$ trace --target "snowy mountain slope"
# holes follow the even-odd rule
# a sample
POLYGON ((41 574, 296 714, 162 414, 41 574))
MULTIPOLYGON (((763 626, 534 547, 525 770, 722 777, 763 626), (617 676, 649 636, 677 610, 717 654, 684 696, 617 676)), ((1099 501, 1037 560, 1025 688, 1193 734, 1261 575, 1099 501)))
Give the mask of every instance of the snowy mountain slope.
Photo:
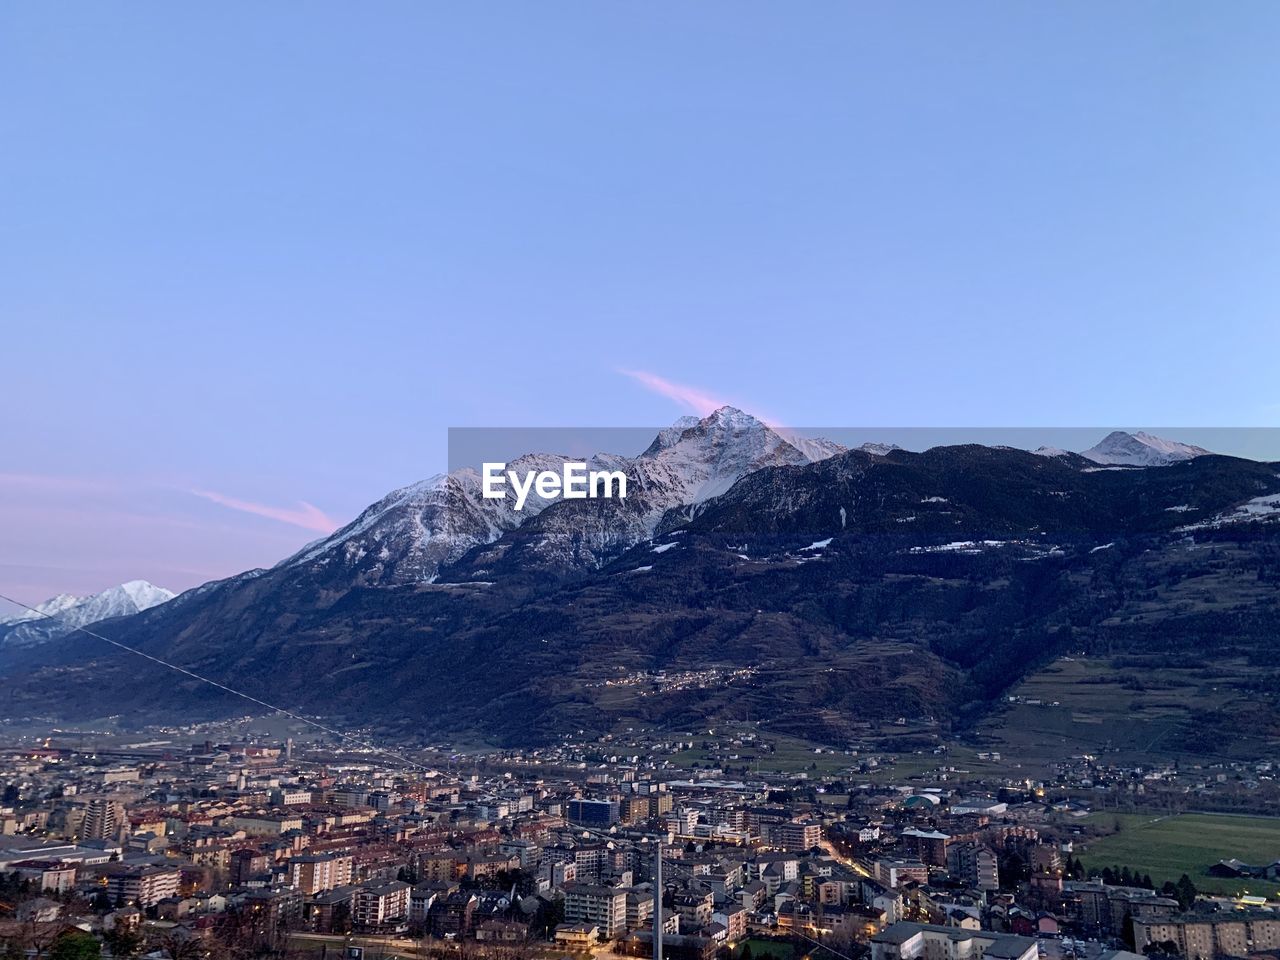
POLYGON ((115 617, 126 616, 163 604, 175 596, 172 592, 142 580, 133 580, 87 597, 62 594, 37 605, 36 612, 26 611, 0 620, 0 647, 30 646, 46 642, 65 635, 75 629, 115 617))
POLYGON ((806 437, 787 431, 783 433, 785 439, 805 456, 808 462, 817 462, 847 452, 847 448, 840 444, 823 438, 814 438, 806 437))
MULTIPOLYGON (((805 440, 806 453, 754 417, 727 406, 702 419, 686 416, 659 432, 648 448, 634 459, 601 452, 587 461, 589 470, 623 470, 629 479, 628 498, 605 509, 590 501, 554 501, 558 523, 537 521, 550 502, 532 495, 521 511, 515 511, 513 499, 483 499, 480 475, 469 469, 437 476, 388 494, 330 537, 314 542, 280 564, 276 569, 324 572, 323 580, 368 585, 431 581, 442 567, 454 563, 472 549, 495 543, 522 525, 534 525, 546 559, 557 556, 571 563, 593 562, 597 555, 624 549, 651 535, 666 510, 697 504, 727 491, 742 475, 765 466, 810 463, 843 451, 841 446, 822 440, 805 440)), ((508 470, 559 470, 570 457, 554 454, 527 454, 508 464, 508 470)))
POLYGON ((655 450, 658 441, 630 464, 637 474, 651 483, 670 483, 668 506, 699 503, 725 492, 746 473, 768 466, 817 462, 843 452, 845 448, 828 440, 786 436, 751 415, 731 407, 723 407, 681 432, 679 437, 655 450))
POLYGON ((1130 433, 1115 430, 1093 447, 1081 452, 1082 456, 1099 464, 1111 466, 1132 466, 1139 467, 1162 466, 1211 454, 1208 450, 1197 446, 1164 439, 1144 432, 1130 433))
MULTIPOLYGON (((348 572, 353 583, 373 584, 430 581, 440 566, 454 561, 477 544, 490 542, 539 513, 549 503, 532 492, 520 512, 516 512, 512 498, 484 499, 479 473, 469 469, 436 476, 392 492, 363 511, 357 518, 328 537, 312 543, 278 565, 276 569, 327 569, 331 573, 348 572)), ((512 470, 558 470, 569 457, 551 454, 527 454, 507 465, 512 470)), ((598 469, 612 461, 607 458, 592 458, 589 469, 598 469)))
POLYGON ((692 518, 702 504, 729 491, 742 477, 765 467, 807 465, 846 451, 840 445, 821 439, 789 438, 750 415, 731 407, 722 407, 701 420, 683 419, 661 432, 644 452, 634 459, 617 458, 617 464, 629 477, 628 498, 603 508, 599 501, 560 501, 510 534, 473 553, 451 576, 456 579, 483 578, 498 569, 526 571, 550 567, 596 567, 629 547, 651 537, 667 517, 692 518))
POLYGON ((895 451, 904 449, 897 444, 880 442, 867 442, 860 445, 857 449, 875 456, 886 456, 895 451))

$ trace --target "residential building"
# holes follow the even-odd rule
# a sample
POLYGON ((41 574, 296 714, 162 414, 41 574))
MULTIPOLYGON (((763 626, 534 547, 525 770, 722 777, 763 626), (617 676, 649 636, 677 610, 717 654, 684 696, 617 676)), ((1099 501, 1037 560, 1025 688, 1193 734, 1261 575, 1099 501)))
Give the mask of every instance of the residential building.
POLYGON ((290 886, 297 888, 305 895, 310 896, 314 894, 350 884, 352 879, 352 860, 351 856, 332 855, 297 856, 289 861, 290 886))
POLYGON ((608 887, 588 884, 574 883, 565 885, 564 917, 567 924, 589 924, 597 926, 603 939, 612 940, 626 932, 627 922, 627 890, 623 888, 608 887))
POLYGON ((572 822, 589 826, 606 827, 618 822, 620 818, 620 809, 618 800, 580 799, 571 799, 567 805, 567 818, 572 822))
POLYGON ((353 898, 351 911, 353 924, 360 929, 368 930, 408 923, 411 885, 402 881, 392 881, 387 883, 357 889, 353 898))
POLYGON ((871 938, 871 960, 1037 960, 1038 954, 1037 942, 1034 938, 947 926, 899 921, 871 938))
POLYGON ((136 904, 144 908, 151 907, 163 899, 178 895, 181 872, 178 866, 163 866, 110 863, 98 868, 99 881, 113 904, 122 905, 136 904))
POLYGON ((803 851, 819 845, 821 841, 821 825, 815 820, 801 820, 767 824, 765 828, 765 838, 770 845, 787 850, 803 851))

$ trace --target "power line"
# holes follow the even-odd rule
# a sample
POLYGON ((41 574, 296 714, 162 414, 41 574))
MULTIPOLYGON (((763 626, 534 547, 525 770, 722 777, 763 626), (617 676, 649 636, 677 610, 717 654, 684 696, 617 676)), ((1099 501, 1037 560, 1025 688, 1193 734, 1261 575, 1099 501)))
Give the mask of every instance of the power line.
MULTIPOLYGON (((418 769, 427 770, 433 769, 426 765, 397 753, 380 747, 356 737, 214 680, 83 627, 63 624, 70 627, 71 632, 80 632, 191 678, 295 720, 309 725, 326 733, 375 753, 391 757, 418 769)), ((61 622, 57 617, 0 592, 0 598, 50 621, 61 622)))

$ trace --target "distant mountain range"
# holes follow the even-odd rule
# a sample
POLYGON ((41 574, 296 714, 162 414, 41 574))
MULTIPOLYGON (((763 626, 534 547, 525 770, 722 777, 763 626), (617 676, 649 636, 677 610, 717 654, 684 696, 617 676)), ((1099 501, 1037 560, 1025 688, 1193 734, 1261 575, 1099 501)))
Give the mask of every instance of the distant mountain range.
POLYGON ((34 612, 25 611, 0 619, 0 650, 10 647, 36 645, 64 636, 78 627, 85 627, 104 620, 125 616, 153 608, 173 598, 176 594, 142 580, 133 580, 87 597, 62 594, 37 605, 34 612))
MULTIPOLYGON (((790 437, 737 410, 724 408, 703 419, 678 420, 636 458, 597 454, 592 465, 625 470, 632 483, 626 501, 532 501, 518 514, 504 501, 483 499, 475 472, 460 471, 390 493, 340 530, 270 568, 203 585, 161 605, 99 624, 104 634, 285 707, 416 731, 469 731, 512 744, 545 742, 571 729, 608 729, 620 721, 685 726, 693 719, 770 715, 779 728, 838 741, 860 720, 911 714, 959 727, 980 716, 1009 685, 1062 650, 1127 649, 1152 657, 1172 650, 1270 650, 1280 577, 1280 482, 1276 465, 1226 457, 1144 434, 1114 433, 1083 454, 960 445, 914 453, 880 444, 850 450, 828 441, 790 437), (717 676, 747 668, 750 678, 690 691, 620 697, 612 680, 666 669, 717 676), (1206 577, 1213 582, 1213 603, 1195 600, 1206 577)), ((0 713, 186 718, 244 712, 243 701, 148 666, 87 637, 70 635, 53 645, 16 647, 0 666, 0 713)), ((566 456, 531 453, 509 466, 555 470, 566 456)))

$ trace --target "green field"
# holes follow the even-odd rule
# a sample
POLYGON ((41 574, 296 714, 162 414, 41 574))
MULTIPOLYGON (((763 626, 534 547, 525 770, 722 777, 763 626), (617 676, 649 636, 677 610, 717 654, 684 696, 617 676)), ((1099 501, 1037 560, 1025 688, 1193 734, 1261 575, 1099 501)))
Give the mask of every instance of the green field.
POLYGON ((1118 823, 1120 830, 1090 842, 1078 856, 1086 867, 1128 866, 1140 873, 1149 873, 1157 887, 1167 880, 1175 881, 1185 872, 1201 892, 1234 895, 1245 893, 1275 897, 1280 894, 1280 883, 1251 880, 1235 880, 1210 877, 1205 871, 1218 860, 1236 858, 1251 864, 1264 864, 1280 859, 1280 819, 1204 814, 1181 814, 1169 816, 1099 813, 1086 818, 1086 824, 1105 830, 1118 823))
POLYGON ((1206 751, 1204 744, 1188 746, 1205 718, 1238 709, 1249 700, 1242 690, 1256 671, 1246 658, 1221 658, 1205 664, 1170 666, 1153 656, 1145 667, 1118 667, 1112 658, 1061 657, 1028 676, 1011 691, 1020 702, 1004 703, 978 727, 987 748, 1002 751, 1006 764, 1015 763, 1023 770, 1047 773, 1057 760, 1080 753, 1106 754, 1112 762, 1141 764, 1164 759, 1228 760, 1269 755, 1277 744, 1246 727, 1206 751))

